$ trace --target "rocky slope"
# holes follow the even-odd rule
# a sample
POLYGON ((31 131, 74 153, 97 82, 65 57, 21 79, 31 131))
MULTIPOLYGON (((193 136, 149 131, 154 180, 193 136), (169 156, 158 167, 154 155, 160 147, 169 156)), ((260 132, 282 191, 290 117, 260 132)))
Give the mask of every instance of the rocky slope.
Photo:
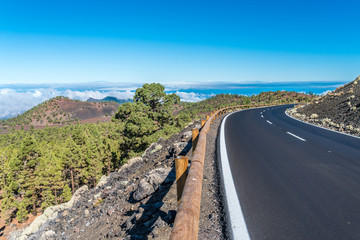
POLYGON ((356 135, 360 135, 360 76, 353 81, 340 87, 333 91, 319 98, 307 105, 290 110, 289 114, 299 119, 315 124, 335 130, 344 132, 356 135))
MULTIPOLYGON (((133 158, 117 172, 113 172, 108 176, 103 176, 96 188, 89 190, 86 185, 79 189, 68 203, 49 208, 28 227, 13 233, 8 238, 13 240, 18 239, 81 239, 91 240, 106 239, 168 239, 170 235, 177 208, 174 163, 174 158, 178 155, 191 155, 191 128, 199 127, 198 123, 193 123, 178 134, 173 136, 167 140, 161 139, 146 150, 142 157, 133 158)), ((222 213, 220 204, 218 187, 214 186, 217 182, 215 174, 214 165, 209 165, 211 170, 205 174, 205 178, 215 178, 214 180, 206 179, 204 188, 205 196, 210 196, 216 199, 207 199, 209 204, 202 204, 202 215, 203 229, 199 233, 206 238, 211 235, 217 239, 223 238, 221 231, 223 224, 221 223, 222 213), (216 235, 210 234, 212 230, 216 235)))

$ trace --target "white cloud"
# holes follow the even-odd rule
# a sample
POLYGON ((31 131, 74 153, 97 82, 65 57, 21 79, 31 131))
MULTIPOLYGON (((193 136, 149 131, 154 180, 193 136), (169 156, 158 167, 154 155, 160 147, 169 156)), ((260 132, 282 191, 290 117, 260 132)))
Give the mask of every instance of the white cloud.
MULTIPOLYGON (((58 96, 63 96, 79 100, 85 101, 89 98, 101 99, 108 96, 112 96, 121 99, 132 99, 136 89, 130 88, 119 89, 121 88, 113 89, 109 88, 108 91, 90 90, 84 90, 84 91, 65 89, 67 90, 61 90, 49 88, 44 88, 21 90, 8 88, 0 89, 0 119, 14 117, 28 110, 42 102, 58 96)), ((203 100, 211 96, 209 95, 191 92, 186 92, 176 91, 176 94, 180 97, 182 101, 189 102, 195 102, 203 100)))
POLYGON ((135 93, 129 90, 115 91, 106 91, 102 92, 98 91, 75 91, 67 89, 68 90, 44 89, 40 89, 28 90, 24 91, 6 88, 0 90, 0 119, 14 117, 37 105, 42 102, 57 96, 65 96, 70 98, 84 101, 91 97, 92 98, 101 99, 107 96, 111 96, 116 97, 120 99, 125 99, 132 98, 135 93))
POLYGON ((206 95, 192 92, 188 93, 186 92, 182 92, 176 91, 176 94, 180 97, 182 101, 187 102, 197 102, 203 100, 207 98, 206 95))
POLYGON ((333 91, 328 90, 326 91, 325 91, 319 94, 321 96, 327 95, 329 93, 333 91))

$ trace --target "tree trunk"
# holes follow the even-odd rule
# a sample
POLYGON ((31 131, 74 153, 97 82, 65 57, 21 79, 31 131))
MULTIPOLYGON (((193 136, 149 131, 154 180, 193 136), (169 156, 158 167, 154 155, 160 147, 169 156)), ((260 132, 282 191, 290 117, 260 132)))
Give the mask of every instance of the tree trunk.
POLYGON ((73 169, 70 170, 71 175, 71 179, 72 189, 72 193, 73 195, 75 191, 74 184, 73 169))
POLYGON ((36 211, 36 201, 35 194, 35 190, 34 190, 32 195, 33 201, 33 211, 36 211))
POLYGON ((108 156, 108 161, 107 174, 109 175, 110 174, 110 170, 111 160, 108 156))
POLYGON ((55 204, 57 205, 58 204, 57 201, 57 191, 58 190, 54 189, 55 197, 55 204))

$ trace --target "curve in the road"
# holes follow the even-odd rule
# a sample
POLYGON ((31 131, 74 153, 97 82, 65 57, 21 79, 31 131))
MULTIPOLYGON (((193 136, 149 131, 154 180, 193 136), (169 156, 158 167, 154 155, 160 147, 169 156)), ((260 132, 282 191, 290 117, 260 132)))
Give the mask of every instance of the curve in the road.
MULTIPOLYGON (((220 133, 224 135, 224 144, 220 148, 224 148, 229 161, 229 165, 236 194, 241 201, 241 208, 246 224, 246 228, 251 239, 360 239, 360 139, 319 128, 290 118, 284 112, 288 105, 241 111, 231 114, 223 121, 220 133)), ((230 215, 233 210, 229 209, 230 215)))

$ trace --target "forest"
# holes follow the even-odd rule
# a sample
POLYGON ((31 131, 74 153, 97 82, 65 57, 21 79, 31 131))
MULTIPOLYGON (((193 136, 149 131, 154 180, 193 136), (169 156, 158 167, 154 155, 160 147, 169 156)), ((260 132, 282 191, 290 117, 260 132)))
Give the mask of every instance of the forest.
MULTIPOLYGON (((96 185, 101 176, 117 169, 129 159, 142 153, 151 143, 155 142, 161 137, 167 138, 176 133, 192 121, 199 118, 216 109, 223 107, 244 104, 253 104, 262 102, 271 103, 285 103, 295 101, 311 101, 311 96, 299 93, 279 92, 270 92, 250 97, 226 94, 221 94, 197 103, 183 103, 175 93, 167 94, 162 84, 146 84, 136 90, 133 101, 121 104, 110 122, 89 123, 85 124, 73 123, 60 127, 46 127, 42 129, 18 130, 12 129, 8 134, 0 134, 0 183, 1 217, 8 222, 15 217, 20 222, 26 221, 29 213, 43 211, 46 207, 69 201, 76 190, 85 184, 92 188, 96 185)), ((44 103, 38 108, 45 108, 44 103)), ((18 116, 17 121, 22 118, 18 116)))

